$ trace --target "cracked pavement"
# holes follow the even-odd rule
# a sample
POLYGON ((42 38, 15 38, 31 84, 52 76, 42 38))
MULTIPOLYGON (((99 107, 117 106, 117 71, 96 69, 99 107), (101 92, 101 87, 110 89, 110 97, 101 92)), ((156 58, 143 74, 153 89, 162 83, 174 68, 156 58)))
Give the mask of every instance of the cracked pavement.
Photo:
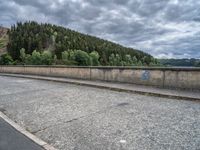
POLYGON ((11 77, 0 77, 0 110, 13 120, 23 127, 43 140, 62 150, 68 149, 85 150, 152 150, 163 150, 167 149, 174 150, 200 150, 200 102, 162 98, 150 96, 145 96, 101 89, 62 83, 28 79, 11 77))

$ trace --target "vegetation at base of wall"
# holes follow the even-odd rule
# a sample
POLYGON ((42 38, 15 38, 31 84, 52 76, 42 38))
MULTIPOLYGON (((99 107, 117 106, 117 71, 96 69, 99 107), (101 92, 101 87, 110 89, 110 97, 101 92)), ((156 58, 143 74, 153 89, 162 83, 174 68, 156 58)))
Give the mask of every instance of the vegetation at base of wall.
POLYGON ((21 61, 19 62, 18 63, 18 64, 29 65, 53 65, 51 64, 55 63, 56 60, 54 58, 56 57, 52 55, 50 51, 37 52, 35 49, 30 56, 30 54, 26 54, 25 51, 26 50, 22 48, 20 51, 20 57, 21 61))
POLYGON ((12 58, 9 54, 4 54, 0 56, 0 65, 13 65, 14 63, 13 59, 12 58))
MULTIPOLYGON (((137 64, 142 65, 148 65, 157 64, 156 60, 150 55, 141 51, 132 48, 128 48, 115 43, 92 36, 84 34, 62 27, 50 24, 39 24, 36 22, 30 21, 32 22, 28 22, 22 23, 20 22, 12 26, 8 33, 9 37, 9 41, 7 47, 8 52, 12 57, 16 61, 21 61, 20 56, 20 51, 23 47, 25 49, 28 56, 33 55, 33 50, 35 55, 43 54, 43 51, 47 51, 51 52, 52 56, 56 55, 57 59, 57 63, 63 63, 67 65, 72 65, 70 64, 79 65, 100 65, 104 66, 109 65, 119 65, 121 66, 137 64), (63 52, 67 52, 74 51, 70 53, 75 53, 75 60, 70 58, 64 61, 62 60, 63 52)), ((39 61, 38 64, 42 64, 39 61)))
MULTIPOLYGON (((88 66, 100 66, 100 57, 98 53, 99 52, 93 51, 90 53, 80 50, 69 50, 62 52, 61 57, 61 59, 57 59, 57 56, 51 52, 47 50, 41 52, 34 50, 31 54, 27 54, 25 49, 23 47, 20 51, 20 55, 18 60, 14 61, 13 61, 12 57, 8 54, 3 54, 5 55, 0 56, 0 65, 16 65, 14 64, 21 65, 69 65, 88 66)), ((143 65, 141 61, 140 60, 138 61, 136 57, 131 57, 130 55, 126 55, 125 60, 122 59, 119 54, 110 54, 108 62, 110 67, 111 66, 141 66, 143 65)), ((157 60, 152 58, 152 62, 151 66, 158 65, 158 64, 157 60)))

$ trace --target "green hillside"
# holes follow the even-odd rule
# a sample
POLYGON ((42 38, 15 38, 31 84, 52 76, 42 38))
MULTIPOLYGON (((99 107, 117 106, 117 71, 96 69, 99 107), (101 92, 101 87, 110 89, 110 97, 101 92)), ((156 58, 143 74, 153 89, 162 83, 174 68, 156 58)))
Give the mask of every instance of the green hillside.
POLYGON ((116 65, 120 66, 143 65, 150 65, 158 63, 152 56, 148 54, 138 50, 132 48, 128 48, 115 43, 92 36, 80 33, 63 27, 50 24, 41 24, 32 21, 23 23, 20 22, 12 26, 8 32, 9 40, 7 47, 8 52, 12 57, 12 58, 18 62, 22 61, 22 58, 20 56, 20 51, 23 47, 28 58, 33 54, 42 56, 42 53, 48 51, 54 59, 57 59, 56 64, 83 65, 95 65, 89 62, 89 61, 93 59, 98 59, 96 65, 116 65), (88 61, 88 63, 82 64, 83 61, 88 61), (65 61, 63 62, 63 58, 65 61))
POLYGON ((172 66, 187 67, 200 67, 200 59, 196 59, 192 58, 193 59, 159 59, 159 61, 162 65, 167 66, 172 66))

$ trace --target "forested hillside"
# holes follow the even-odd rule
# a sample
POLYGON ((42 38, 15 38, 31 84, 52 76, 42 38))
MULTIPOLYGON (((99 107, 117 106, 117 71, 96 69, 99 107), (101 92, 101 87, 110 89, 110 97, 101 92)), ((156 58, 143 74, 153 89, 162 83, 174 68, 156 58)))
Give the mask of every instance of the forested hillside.
POLYGON ((192 58, 194 59, 160 59, 159 61, 162 65, 167 66, 174 66, 189 67, 200 67, 200 59, 196 59, 192 58))
POLYGON ((141 51, 130 48, 127 48, 118 44, 105 40, 92 36, 80 33, 63 27, 50 24, 39 24, 33 21, 24 23, 18 22, 15 26, 14 24, 8 32, 9 37, 9 41, 7 47, 8 53, 11 55, 12 59, 18 62, 22 61, 31 63, 28 61, 22 60, 22 54, 24 58, 25 57, 30 57, 26 59, 30 60, 32 55, 42 55, 37 57, 42 57, 44 52, 47 56, 47 51, 52 54, 48 54, 49 58, 51 56, 54 60, 56 64, 79 65, 116 65, 120 66, 141 65, 152 65, 157 64, 157 60, 150 55, 141 51), (97 62, 91 63, 92 59, 97 62))

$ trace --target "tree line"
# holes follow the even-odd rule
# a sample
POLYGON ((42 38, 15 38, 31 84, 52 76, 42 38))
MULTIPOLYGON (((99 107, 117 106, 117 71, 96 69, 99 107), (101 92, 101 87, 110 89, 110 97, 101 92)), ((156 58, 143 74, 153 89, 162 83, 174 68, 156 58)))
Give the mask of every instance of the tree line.
MULTIPOLYGON (((148 54, 141 51, 130 48, 124 47, 118 44, 105 40, 92 36, 80 33, 63 27, 44 23, 40 24, 33 21, 27 22, 19 22, 15 25, 11 26, 11 28, 8 32, 9 37, 9 41, 7 46, 8 54, 13 60, 14 64, 17 64, 22 61, 21 56, 21 50, 23 49, 27 57, 32 57, 40 54, 42 58, 44 54, 45 55, 51 55, 53 60, 56 58, 55 64, 78 65, 104 65, 102 66, 111 65, 123 66, 132 65, 154 65, 158 64, 158 61, 148 54), (95 58, 99 60, 95 63, 91 61, 95 58), (86 63, 81 60, 86 60, 90 60, 86 63)), ((27 65, 31 62, 26 62, 27 65)))
POLYGON ((159 61, 162 65, 169 66, 180 66, 184 67, 182 66, 187 67, 200 67, 200 59, 196 59, 193 58, 189 59, 159 59, 159 61))

